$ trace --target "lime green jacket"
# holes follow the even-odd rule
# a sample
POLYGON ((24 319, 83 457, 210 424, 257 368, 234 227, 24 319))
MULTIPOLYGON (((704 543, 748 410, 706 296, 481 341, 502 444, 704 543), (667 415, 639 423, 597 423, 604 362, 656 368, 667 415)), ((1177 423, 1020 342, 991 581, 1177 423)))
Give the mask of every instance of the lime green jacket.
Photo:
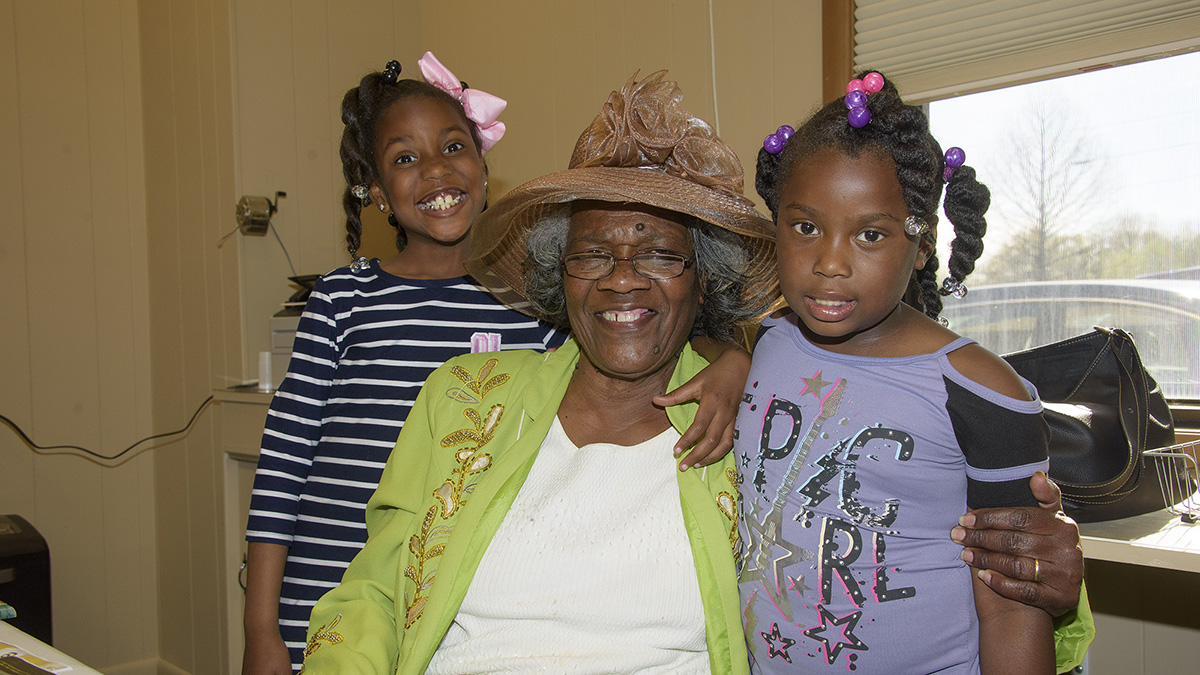
MULTIPOLYGON (((408 417, 376 491, 367 507, 368 542, 346 571, 342 583, 319 601, 311 616, 304 671, 307 675, 353 673, 422 674, 456 615, 482 557, 525 480, 558 409, 580 353, 572 339, 552 354, 516 351, 464 355, 451 360, 431 374, 408 417)), ((734 458, 730 456, 706 468, 677 473, 683 516, 697 570, 705 617, 706 638, 712 673, 748 673, 748 660, 741 628, 733 551, 738 547, 734 458)), ((669 387, 680 386, 708 364, 688 346, 679 360, 669 387)), ((696 404, 684 404, 667 410, 672 425, 682 433, 694 418, 696 404)))

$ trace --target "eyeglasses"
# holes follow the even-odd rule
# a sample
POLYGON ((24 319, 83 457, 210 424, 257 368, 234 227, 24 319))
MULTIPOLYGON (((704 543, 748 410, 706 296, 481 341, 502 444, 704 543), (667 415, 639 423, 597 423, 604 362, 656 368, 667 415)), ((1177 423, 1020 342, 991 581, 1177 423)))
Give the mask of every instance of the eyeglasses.
POLYGON ((678 277, 693 264, 695 258, 687 258, 681 255, 668 253, 644 253, 625 258, 618 258, 608 253, 598 252, 585 252, 564 256, 563 263, 566 272, 569 276, 586 280, 598 280, 608 276, 613 272, 617 261, 630 261, 635 271, 645 278, 661 280, 678 277))

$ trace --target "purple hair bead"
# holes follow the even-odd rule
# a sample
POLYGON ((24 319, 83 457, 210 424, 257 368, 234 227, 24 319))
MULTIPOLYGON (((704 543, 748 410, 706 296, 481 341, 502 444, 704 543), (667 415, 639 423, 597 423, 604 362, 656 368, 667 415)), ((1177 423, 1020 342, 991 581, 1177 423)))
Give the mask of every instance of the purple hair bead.
POLYGON ((773 155, 779 154, 794 133, 794 129, 788 125, 781 125, 774 133, 770 134, 764 138, 763 147, 767 152, 773 155))
POLYGON ((951 147, 945 153, 945 164, 943 176, 945 181, 949 182, 954 171, 965 163, 965 151, 958 147, 951 147))
POLYGON ((844 98, 846 107, 852 109, 858 107, 864 107, 867 102, 867 94, 859 90, 855 90, 848 93, 844 98))
POLYGON ((945 154, 945 163, 947 167, 954 169, 962 166, 965 162, 965 153, 960 147, 950 147, 945 154))
POLYGON ((869 123, 871 116, 869 110, 865 107, 859 107, 851 108, 848 114, 848 119, 850 126, 857 129, 865 126, 869 123))

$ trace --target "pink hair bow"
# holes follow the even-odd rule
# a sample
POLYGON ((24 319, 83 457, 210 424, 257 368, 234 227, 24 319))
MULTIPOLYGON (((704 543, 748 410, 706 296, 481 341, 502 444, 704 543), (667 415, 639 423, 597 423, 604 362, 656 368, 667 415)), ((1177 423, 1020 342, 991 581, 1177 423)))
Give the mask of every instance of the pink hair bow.
POLYGON ((427 51, 418 63, 425 81, 447 92, 461 103, 468 119, 476 125, 481 142, 481 154, 485 153, 501 139, 505 132, 505 125, 496 119, 505 108, 508 102, 496 96, 474 88, 464 89, 460 80, 435 57, 431 52, 427 51))

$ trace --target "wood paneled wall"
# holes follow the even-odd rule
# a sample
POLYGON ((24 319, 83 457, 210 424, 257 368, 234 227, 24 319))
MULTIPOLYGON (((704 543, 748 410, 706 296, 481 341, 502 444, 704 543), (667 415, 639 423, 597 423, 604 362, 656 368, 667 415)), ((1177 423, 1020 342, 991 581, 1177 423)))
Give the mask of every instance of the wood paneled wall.
MULTIPOLYGON (((0 409, 43 445, 78 444, 111 456, 155 428, 152 417, 151 349, 139 43, 135 0, 94 3, 4 1, 0 3, 0 170, 0 364, 0 409)), ((93 461, 64 451, 35 454, 6 427, 0 427, 0 513, 17 513, 31 522, 46 538, 51 552, 55 644, 100 667, 145 660, 157 653, 157 600, 155 549, 154 454, 145 451, 114 462, 93 461)))
MULTIPOLYGON (((232 81, 230 6, 226 0, 176 0, 139 3, 144 92, 148 234, 155 427, 176 427, 214 389, 241 380, 241 289, 236 242, 218 246, 221 236, 235 226, 234 94, 232 81)), ((227 578, 223 560, 223 457, 218 441, 217 414, 209 412, 185 439, 155 452, 159 608, 159 657, 166 663, 189 673, 219 673, 225 671, 224 588, 227 578)))

